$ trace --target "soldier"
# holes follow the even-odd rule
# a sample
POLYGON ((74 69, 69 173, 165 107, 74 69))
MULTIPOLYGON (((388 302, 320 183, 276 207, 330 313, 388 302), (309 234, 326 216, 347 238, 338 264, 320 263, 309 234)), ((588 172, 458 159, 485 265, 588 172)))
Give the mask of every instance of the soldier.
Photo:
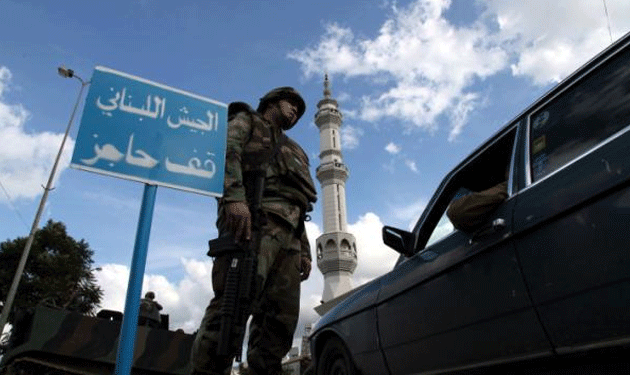
POLYGON ((145 294, 145 297, 141 299, 139 317, 138 324, 148 326, 152 328, 159 328, 161 321, 160 314, 160 310, 162 310, 162 306, 154 300, 155 296, 154 292, 150 291, 145 294))
MULTIPOLYGON (((316 191, 310 175, 308 158, 299 145, 287 137, 283 132, 293 127, 305 111, 305 102, 292 87, 278 87, 263 96, 256 111, 243 102, 231 103, 228 108, 228 129, 225 174, 224 195, 219 201, 217 226, 220 236, 230 232, 241 243, 251 240, 251 214, 247 200, 248 172, 261 169, 265 170, 265 187, 261 206, 264 217, 261 234, 256 282, 257 295, 252 310, 247 358, 250 370, 255 374, 281 374, 281 360, 291 347, 299 313, 300 282, 308 278, 311 270, 311 258, 310 247, 304 227, 306 212, 310 211, 316 199, 316 191)), ((215 257, 212 273, 214 296, 206 310, 192 349, 191 358, 193 374, 223 374, 229 371, 235 355, 221 356, 216 355, 220 323, 220 310, 226 275, 231 258, 229 254, 215 257)))

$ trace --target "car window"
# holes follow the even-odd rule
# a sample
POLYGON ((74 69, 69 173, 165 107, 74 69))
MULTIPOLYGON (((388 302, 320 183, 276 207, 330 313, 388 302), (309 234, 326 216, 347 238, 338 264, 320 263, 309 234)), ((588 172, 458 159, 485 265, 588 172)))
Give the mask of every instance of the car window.
POLYGON ((609 137, 627 126, 630 121, 630 70, 628 66, 630 58, 630 50, 627 50, 605 62, 603 66, 535 112, 531 114, 529 128, 530 182, 536 182, 587 152, 609 137))
MULTIPOLYGON (((446 211, 444 211, 438 223, 432 232, 427 243, 427 247, 434 243, 440 240, 455 231, 455 228, 450 220, 447 215, 446 211)), ((473 192, 465 187, 459 187, 456 194, 451 198, 451 202, 459 198, 467 195, 473 192)))
POLYGON ((427 246, 429 246, 454 232, 455 228, 447 216, 445 211, 441 218, 431 234, 427 243, 427 246))
MULTIPOLYGON (((421 248, 431 245, 447 237, 458 229, 458 225, 449 216, 449 207, 461 198, 469 197, 500 185, 507 186, 508 171, 511 164, 512 154, 517 127, 513 127, 500 136, 452 174, 440 192, 425 221, 420 229, 421 235, 427 240, 421 248)), ((484 221, 483 213, 477 218, 473 218, 468 211, 463 221, 470 224, 471 229, 475 225, 484 221)))

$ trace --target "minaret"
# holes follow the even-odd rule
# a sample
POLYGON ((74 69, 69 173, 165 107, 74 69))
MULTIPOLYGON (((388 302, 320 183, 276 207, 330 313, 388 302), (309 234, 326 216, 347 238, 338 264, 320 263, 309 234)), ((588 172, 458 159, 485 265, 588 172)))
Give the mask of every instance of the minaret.
POLYGON ((315 116, 315 122, 319 129, 320 135, 320 165, 316 171, 316 177, 320 182, 323 195, 323 234, 316 240, 317 252, 317 264, 324 277, 324 290, 322 296, 322 303, 327 302, 347 292, 352 290, 351 277, 357 265, 357 253, 355 236, 347 232, 347 221, 345 191, 345 183, 350 172, 342 160, 340 128, 342 124, 342 115, 338 108, 338 102, 331 97, 330 84, 327 73, 324 82, 324 98, 317 103, 318 110, 315 116))

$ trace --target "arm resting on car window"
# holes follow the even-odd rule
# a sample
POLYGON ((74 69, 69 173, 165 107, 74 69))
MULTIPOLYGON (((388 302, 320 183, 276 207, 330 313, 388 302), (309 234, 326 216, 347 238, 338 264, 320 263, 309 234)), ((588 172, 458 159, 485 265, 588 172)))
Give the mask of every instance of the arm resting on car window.
POLYGON ((497 208, 507 197, 507 180, 501 183, 483 191, 471 193, 456 200, 451 203, 447 211, 447 215, 456 229, 466 232, 472 232, 486 221, 487 215, 497 208))

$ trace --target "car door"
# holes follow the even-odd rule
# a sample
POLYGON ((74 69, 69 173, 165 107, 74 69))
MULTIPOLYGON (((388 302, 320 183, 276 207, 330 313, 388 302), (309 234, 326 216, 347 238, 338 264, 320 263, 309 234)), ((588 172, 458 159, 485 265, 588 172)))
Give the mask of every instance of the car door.
POLYGON ((561 92, 534 110, 529 117, 527 136, 525 188, 518 196, 514 219, 516 248, 531 295, 545 329, 558 353, 568 353, 596 347, 606 347, 630 341, 630 251, 630 131, 630 49, 626 46, 618 52, 603 60, 587 74, 579 77, 561 92))
MULTIPOLYGON (((378 327, 383 351, 392 374, 407 374, 475 366, 530 356, 551 354, 550 348, 532 308, 517 261, 513 242, 511 238, 512 212, 515 202, 514 197, 509 198, 487 219, 487 223, 474 234, 454 230, 444 213, 453 195, 463 181, 472 177, 480 181, 489 178, 481 175, 486 163, 496 159, 500 155, 509 161, 516 130, 515 126, 452 175, 434 200, 417 232, 429 231, 440 238, 401 264, 383 280, 377 308, 378 327)), ((502 165, 498 170, 500 174, 504 174, 502 165)))

